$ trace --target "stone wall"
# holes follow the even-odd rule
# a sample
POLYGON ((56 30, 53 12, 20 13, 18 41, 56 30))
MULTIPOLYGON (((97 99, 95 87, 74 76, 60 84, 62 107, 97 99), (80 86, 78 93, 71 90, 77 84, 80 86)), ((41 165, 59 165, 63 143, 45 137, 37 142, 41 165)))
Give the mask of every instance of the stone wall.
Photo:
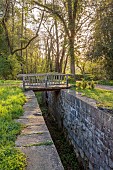
POLYGON ((93 170, 113 170, 113 117, 108 113, 106 113, 96 108, 95 103, 91 100, 85 99, 78 96, 74 94, 74 91, 66 90, 62 90, 59 92, 49 92, 46 94, 49 110, 54 116, 57 120, 60 128, 61 126, 67 132, 67 136, 68 138, 71 142, 74 147, 76 154, 76 155, 86 169, 93 170))

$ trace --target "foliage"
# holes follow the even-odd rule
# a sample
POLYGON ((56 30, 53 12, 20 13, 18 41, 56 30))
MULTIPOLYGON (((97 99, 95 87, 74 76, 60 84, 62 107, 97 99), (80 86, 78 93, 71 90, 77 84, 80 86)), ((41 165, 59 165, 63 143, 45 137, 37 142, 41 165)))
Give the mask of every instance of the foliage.
POLYGON ((3 27, 1 23, 0 24, 0 56, 8 55, 9 54, 8 50, 8 46, 5 35, 3 27))
POLYGON ((94 89, 95 88, 95 84, 93 80, 90 82, 89 83, 89 87, 90 89, 94 89))
POLYGON ((78 82, 76 85, 77 88, 80 89, 82 88, 82 82, 78 82))
POLYGON ((83 78, 82 84, 82 88, 85 89, 86 89, 87 85, 87 83, 83 78))
POLYGON ((4 55, 0 57, 0 75, 1 79, 15 79, 20 70, 20 66, 18 60, 17 61, 16 56, 9 56, 11 55, 7 56, 4 55))
POLYGON ((88 89, 94 89, 95 87, 95 83, 92 79, 92 81, 87 81, 83 79, 80 83, 80 81, 76 82, 76 87, 78 90, 83 89, 83 90, 88 89))
MULTIPOLYGON (((86 80, 86 73, 89 73, 95 80, 100 79, 105 77, 109 79, 113 79, 113 37, 113 17, 112 8, 113 4, 112 0, 87 1, 81 0, 76 1, 74 0, 65 0, 57 1, 59 0, 44 3, 42 0, 38 1, 23 0, 17 1, 13 1, 7 0, 7 4, 4 0, 1 0, 0 4, 0 8, 4 15, 0 19, 0 79, 16 79, 16 75, 19 73, 35 73, 55 71, 66 73, 65 72, 69 72, 70 67, 71 72, 75 72, 75 65, 77 68, 76 73, 81 73, 86 80), (34 4, 36 5, 36 12, 33 12, 34 4), (44 8, 44 17, 43 14, 43 10, 44 8), (41 26, 42 30, 41 28, 36 26, 41 26), (27 43, 29 45, 26 47, 27 43)), ((76 80, 80 80, 82 78, 77 75, 76 80)))
POLYGON ((75 84, 75 81, 80 81, 84 78, 82 74, 77 74, 76 73, 75 78, 71 77, 72 76, 68 77, 68 80, 70 84, 75 84))
POLYGON ((10 120, 6 120, 6 118, 0 118, 0 147, 5 146, 9 146, 7 145, 14 146, 14 143, 16 139, 16 137, 19 133, 21 129, 21 128, 20 124, 13 122, 15 121, 10 120))
POLYGON ((113 4, 112 0, 109 0, 109 2, 106 0, 104 1, 103 1, 99 4, 97 9, 96 10, 96 21, 94 25, 94 27, 93 40, 91 44, 92 48, 90 52, 89 52, 92 59, 92 56, 95 60, 96 59, 100 58, 103 62, 106 73, 106 77, 110 79, 113 79, 113 66, 112 68, 113 62, 113 28, 113 15, 112 8, 113 4))
POLYGON ((3 170, 24 170, 26 163, 24 154, 14 147, 15 145, 16 136, 20 133, 21 127, 21 125, 13 120, 15 118, 19 118, 20 114, 21 116, 23 112, 22 105, 23 105, 25 101, 25 97, 20 88, 14 87, 1 87, 0 90, 0 169, 3 170))
POLYGON ((24 154, 18 150, 13 147, 8 146, 4 147, 2 146, 0 149, 0 170, 25 170, 26 159, 25 158, 24 154))
POLYGON ((105 60, 103 59, 99 59, 101 58, 94 60, 93 61, 91 56, 88 58, 90 58, 88 62, 87 60, 87 63, 85 69, 84 79, 87 80, 91 81, 92 80, 97 80, 104 79, 106 76, 106 71, 104 65, 105 67, 104 63, 105 65, 105 60))

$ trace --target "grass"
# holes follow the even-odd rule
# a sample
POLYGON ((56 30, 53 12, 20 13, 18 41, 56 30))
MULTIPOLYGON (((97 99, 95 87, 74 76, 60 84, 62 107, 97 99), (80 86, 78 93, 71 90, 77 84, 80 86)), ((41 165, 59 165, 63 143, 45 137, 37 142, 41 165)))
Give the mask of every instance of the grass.
POLYGON ((96 89, 90 90, 92 89, 87 89, 81 90, 83 89, 79 90, 77 88, 77 91, 82 93, 82 96, 86 96, 90 98, 95 99, 97 102, 97 106, 102 107, 108 108, 109 109, 113 109, 113 91, 101 89, 96 89))
POLYGON ((23 146, 25 147, 38 146, 44 146, 53 145, 53 142, 51 141, 46 141, 44 142, 36 143, 28 145, 23 146))
POLYGON ((15 118, 19 118, 23 113, 23 107, 22 107, 26 100, 24 95, 21 89, 17 87, 6 87, 6 86, 0 88, 0 170, 24 170, 26 165, 26 161, 25 155, 15 148, 15 141, 18 134, 20 134, 21 128, 22 128, 21 124, 18 123, 14 121, 15 118))
POLYGON ((32 134, 36 135, 35 134, 40 135, 44 134, 42 133, 44 132, 35 132, 37 133, 33 132, 35 133, 22 134, 21 135, 21 136, 25 136, 34 135, 32 134))
POLYGON ((14 85, 19 85, 23 82, 20 80, 0 80, 0 86, 5 86, 5 85, 9 86, 14 85))
POLYGON ((105 85, 113 86, 113 80, 102 80, 98 81, 98 84, 105 85))

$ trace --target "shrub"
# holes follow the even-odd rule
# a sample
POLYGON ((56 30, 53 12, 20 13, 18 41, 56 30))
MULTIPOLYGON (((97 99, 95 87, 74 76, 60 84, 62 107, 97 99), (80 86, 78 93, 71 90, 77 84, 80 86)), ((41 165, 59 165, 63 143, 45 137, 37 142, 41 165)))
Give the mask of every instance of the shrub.
POLYGON ((7 147, 1 147, 0 150, 0 170, 24 170, 26 165, 26 160, 24 154, 18 150, 9 146, 5 146, 7 147))
POLYGON ((77 83, 77 88, 80 89, 82 88, 82 83, 80 82, 77 83))
POLYGON ((86 89, 87 85, 87 83, 84 79, 82 82, 82 88, 85 89, 86 89))
POLYGON ((9 145, 14 145, 15 139, 16 141, 16 136, 20 133, 21 127, 21 125, 20 124, 15 122, 11 120, 10 121, 8 120, 3 119, 5 118, 0 118, 0 146, 4 145, 2 146, 9 145))
POLYGON ((77 84, 76 84, 78 89, 84 89, 82 90, 88 89, 92 89, 92 91, 95 87, 95 84, 93 80, 91 81, 85 81, 83 78, 82 82, 77 82, 77 84))
POLYGON ((95 84, 93 80, 91 82, 91 89, 93 90, 95 88, 95 84))

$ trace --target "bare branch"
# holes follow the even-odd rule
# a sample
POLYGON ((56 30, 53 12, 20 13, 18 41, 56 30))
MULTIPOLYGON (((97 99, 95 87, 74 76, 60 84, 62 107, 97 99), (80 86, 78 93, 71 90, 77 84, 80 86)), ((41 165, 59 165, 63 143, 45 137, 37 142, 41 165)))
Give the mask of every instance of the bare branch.
POLYGON ((23 50, 27 48, 33 40, 37 38, 38 36, 39 31, 43 20, 44 15, 44 11, 42 14, 41 20, 39 25, 35 36, 29 40, 29 41, 23 48, 19 48, 13 51, 12 54, 13 54, 21 50, 23 50))
POLYGON ((70 36, 69 31, 65 21, 63 17, 63 16, 60 15, 58 11, 56 11, 53 9, 52 9, 45 5, 38 3, 40 2, 34 1, 33 1, 35 4, 43 8, 44 8, 50 12, 54 15, 58 17, 63 24, 65 29, 65 31, 69 38, 70 36))

